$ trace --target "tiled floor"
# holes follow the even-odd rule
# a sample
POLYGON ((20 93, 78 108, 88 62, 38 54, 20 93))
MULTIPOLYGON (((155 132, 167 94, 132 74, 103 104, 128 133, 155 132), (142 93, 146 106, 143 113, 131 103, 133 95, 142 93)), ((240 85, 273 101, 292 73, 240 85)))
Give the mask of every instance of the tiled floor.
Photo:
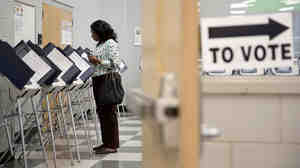
MULTIPOLYGON (((75 165, 71 166, 71 156, 66 144, 65 140, 58 138, 56 139, 57 161, 57 168, 66 168, 70 167, 75 168, 140 168, 142 159, 142 153, 141 128, 141 121, 136 117, 121 117, 119 122, 120 128, 120 138, 121 146, 118 151, 118 153, 105 155, 97 155, 89 153, 88 144, 83 129, 79 129, 77 130, 80 147, 79 148, 81 160, 80 163, 74 160, 74 164, 75 165)), ((46 167, 43 158, 42 152, 36 151, 30 154, 29 164, 28 168, 42 168, 46 167)), ((90 134, 94 145, 96 142, 96 133, 92 121, 89 126, 90 130, 90 134)), ((21 167, 22 163, 12 163, 8 166, 13 168, 21 167)), ((48 163, 50 168, 53 167, 53 161, 49 159, 48 163)), ((73 157, 76 157, 76 149, 72 147, 73 157)), ((49 158, 52 158, 52 153, 49 153, 49 158)))

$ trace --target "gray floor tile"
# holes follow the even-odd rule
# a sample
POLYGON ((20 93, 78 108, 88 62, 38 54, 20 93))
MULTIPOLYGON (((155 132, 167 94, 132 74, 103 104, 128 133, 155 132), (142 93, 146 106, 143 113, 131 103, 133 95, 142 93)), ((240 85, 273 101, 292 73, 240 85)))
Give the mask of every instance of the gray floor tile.
MULTIPOLYGON (((87 126, 88 130, 93 131, 95 131, 95 127, 88 127, 87 126)), ((84 128, 80 128, 76 130, 84 131, 86 129, 84 128)))
POLYGON ((142 167, 142 163, 141 162, 129 161, 100 161, 98 162, 93 166, 90 168, 140 168, 142 167))
POLYGON ((139 124, 120 124, 121 127, 141 127, 143 125, 139 124))
MULTIPOLYGON (((79 134, 78 137, 80 144, 80 156, 82 160, 89 162, 93 164, 97 162, 92 168, 140 168, 142 165, 142 163, 138 161, 119 161, 112 159, 114 161, 104 161, 103 159, 109 155, 97 155, 93 153, 91 155, 88 151, 86 137, 85 135, 79 134)), ((134 131, 129 129, 124 129, 118 133, 122 136, 126 136, 130 139, 125 139, 120 142, 120 146, 124 145, 127 141, 141 141, 142 136, 136 136, 141 131, 134 131)), ((56 149, 58 153, 57 158, 63 161, 69 162, 71 158, 67 145, 59 141, 58 145, 56 145, 56 149)), ((132 127, 140 128, 141 124, 135 122, 131 123, 125 121, 133 121, 140 120, 138 116, 132 116, 128 115, 127 117, 120 117, 120 128, 125 127, 132 127)), ((143 147, 138 147, 132 146, 134 147, 122 147, 118 149, 118 153, 122 155, 131 154, 133 155, 142 153, 143 147)), ((40 149, 39 140, 35 137, 31 142, 37 143, 33 147, 27 146, 27 151, 41 151, 40 149)), ((34 159, 28 161, 29 167, 32 168, 36 167, 42 164, 44 164, 44 160, 34 159)), ((23 162, 14 161, 14 162, 9 163, 9 168, 23 168, 23 162)), ((77 154, 73 144, 71 147, 72 151, 72 155, 74 159, 77 159, 77 154)), ((96 144, 96 138, 93 134, 91 137, 92 139, 93 137, 92 144, 96 144)), ((75 140, 73 135, 72 137, 72 133, 69 133, 70 140, 75 140)), ((52 151, 51 145, 47 146, 47 151, 52 151)), ((94 130, 94 128, 91 124, 87 129, 94 130)), ((56 136, 57 140, 63 138, 57 135, 56 136)), ((82 132, 83 128, 76 128, 82 132)), ((72 145, 74 142, 72 141, 72 145)))
POLYGON ((118 151, 118 152, 123 153, 141 153, 142 151, 142 147, 121 147, 118 151))
POLYGON ((120 131, 119 134, 122 135, 135 135, 140 131, 120 131))
MULTIPOLYGON (((9 168, 23 168, 24 166, 24 162, 21 160, 16 160, 9 162, 7 166, 9 168)), ((28 167, 31 168, 32 168, 44 163, 44 161, 43 160, 35 159, 31 159, 29 160, 28 161, 28 167)))
MULTIPOLYGON (((80 146, 84 146, 88 144, 88 141, 86 141, 82 143, 81 142, 80 146)), ((96 140, 93 140, 92 143, 92 145, 96 144, 96 140)), ((127 141, 120 141, 120 144, 123 144, 127 141)))
MULTIPOLYGON (((77 135, 77 139, 86 139, 87 137, 88 136, 82 135, 77 135)), ((72 139, 75 139, 75 136, 73 135, 68 136, 72 139)), ((91 137, 92 137, 92 136, 91 135, 91 137)))
MULTIPOLYGON (((91 154, 88 152, 80 152, 79 151, 81 160, 95 160, 92 158, 94 158, 93 154, 91 154)), ((57 159, 71 159, 71 156, 69 152, 65 152, 59 155, 57 155, 57 159)), ((77 154, 76 152, 72 152, 73 159, 77 160, 75 159, 77 159, 77 154)))
POLYGON ((137 140, 141 141, 142 140, 142 136, 135 136, 129 140, 137 140))

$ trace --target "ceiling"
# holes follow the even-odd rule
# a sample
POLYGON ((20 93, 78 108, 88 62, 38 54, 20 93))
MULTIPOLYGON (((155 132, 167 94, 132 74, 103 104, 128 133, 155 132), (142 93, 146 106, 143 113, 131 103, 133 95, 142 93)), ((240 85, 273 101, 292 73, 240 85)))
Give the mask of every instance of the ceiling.
POLYGON ((279 12, 283 12, 300 11, 300 0, 231 0, 230 5, 230 9, 229 13, 232 14, 238 14, 238 13, 242 14, 251 13, 262 13, 279 12))
POLYGON ((202 16, 206 17, 217 16, 235 15, 252 14, 265 13, 282 12, 291 12, 296 11, 300 12, 300 0, 214 0, 219 2, 214 4, 213 0, 199 0, 200 1, 199 6, 199 12, 200 12, 202 16))

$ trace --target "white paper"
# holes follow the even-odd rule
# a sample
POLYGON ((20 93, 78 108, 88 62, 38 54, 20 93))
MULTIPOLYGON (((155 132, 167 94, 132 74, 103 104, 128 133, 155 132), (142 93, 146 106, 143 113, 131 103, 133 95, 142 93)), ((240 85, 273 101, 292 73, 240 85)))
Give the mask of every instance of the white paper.
POLYGON ((58 68, 62 70, 62 72, 58 78, 61 79, 61 78, 66 72, 67 71, 73 66, 73 63, 69 60, 55 48, 54 50, 49 53, 48 57, 58 68))
POLYGON ((66 45, 72 45, 73 41, 73 33, 72 31, 73 27, 72 22, 68 21, 62 21, 61 26, 61 44, 66 45))
POLYGON ((76 78, 80 79, 80 76, 86 72, 90 67, 90 65, 85 61, 75 52, 74 52, 70 55, 69 59, 70 58, 81 71, 80 75, 76 78))
POLYGON ((72 37, 73 35, 71 31, 63 30, 62 29, 61 36, 61 44, 66 45, 72 45, 73 38, 72 37))
POLYGON ((15 44, 16 44, 20 41, 23 36, 24 28, 24 10, 22 6, 23 5, 17 5, 15 8, 15 44))
POLYGON ((15 35, 15 44, 17 44, 22 40, 26 41, 30 40, 34 42, 36 41, 36 32, 35 25, 36 27, 35 20, 35 8, 31 6, 26 5, 17 2, 16 6, 15 7, 14 19, 15 25, 14 31, 15 35))
POLYGON ((36 83, 48 73, 52 68, 39 57, 35 52, 31 50, 24 58, 23 56, 23 60, 35 73, 30 80, 32 83, 36 83))

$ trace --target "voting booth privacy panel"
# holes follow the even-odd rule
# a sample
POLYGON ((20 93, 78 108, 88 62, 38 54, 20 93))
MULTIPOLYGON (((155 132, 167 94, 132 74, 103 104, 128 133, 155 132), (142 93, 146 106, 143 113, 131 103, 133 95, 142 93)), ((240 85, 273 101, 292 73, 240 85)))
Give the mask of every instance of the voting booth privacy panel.
POLYGON ((47 58, 48 58, 53 62, 55 62, 58 67, 62 70, 62 73, 59 75, 58 80, 66 84, 71 84, 77 77, 81 72, 79 68, 68 58, 66 57, 61 49, 57 47, 53 44, 52 43, 48 43, 44 48, 45 53, 46 51, 47 58))
POLYGON ((54 69, 46 62, 33 50, 23 41, 22 41, 18 43, 15 48, 16 53, 31 69, 35 71, 35 73, 33 77, 31 78, 30 82, 33 83, 37 83, 42 86, 46 84, 53 76, 56 73, 54 69))
POLYGON ((22 59, 17 56, 14 49, 6 42, 0 41, 1 58, 0 65, 0 72, 4 75, 13 83, 15 87, 19 89, 23 89, 25 85, 29 82, 32 76, 34 76, 34 72, 22 59))
POLYGON ((81 54, 82 56, 83 52, 79 52, 81 53, 79 56, 78 52, 69 45, 64 49, 64 54, 74 62, 76 66, 80 69, 81 73, 78 76, 78 80, 81 80, 82 82, 86 82, 92 75, 95 71, 95 70, 85 59, 80 56, 81 54))
POLYGON ((46 54, 43 49, 36 44, 35 45, 32 41, 28 41, 27 43, 30 48, 40 56, 43 61, 45 61, 52 69, 50 74, 49 72, 49 77, 46 78, 48 79, 44 81, 44 84, 49 85, 51 85, 61 73, 62 71, 58 68, 56 64, 52 62, 46 57, 46 54))

